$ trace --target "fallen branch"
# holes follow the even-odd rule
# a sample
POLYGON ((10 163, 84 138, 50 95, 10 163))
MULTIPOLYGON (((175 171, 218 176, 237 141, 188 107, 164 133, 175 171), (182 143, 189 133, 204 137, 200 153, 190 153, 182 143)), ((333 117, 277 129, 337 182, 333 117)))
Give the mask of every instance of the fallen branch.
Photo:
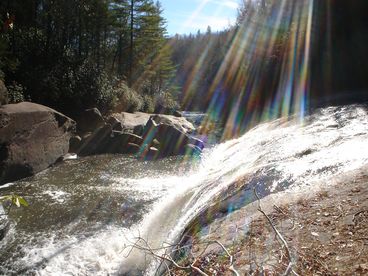
POLYGON ((233 265, 234 259, 233 257, 222 243, 216 240, 216 241, 213 242, 217 244, 224 250, 224 252, 228 255, 230 264, 229 266, 229 270, 233 272, 234 275, 239 276, 240 276, 239 272, 235 269, 233 265))
MULTIPOLYGON (((156 249, 151 248, 147 241, 143 238, 139 236, 140 237, 136 237, 136 242, 129 246, 131 249, 126 257, 128 257, 131 253, 133 248, 140 250, 149 254, 157 259, 158 259, 164 262, 169 272, 170 275, 171 273, 169 267, 166 262, 171 263, 169 264, 173 266, 177 269, 182 270, 190 270, 194 272, 196 272, 202 275, 203 276, 210 276, 196 266, 195 267, 196 258, 190 265, 184 266, 178 264, 170 255, 165 253, 161 255, 162 254, 158 254, 154 251, 159 250, 167 249, 169 247, 167 246, 160 248, 154 248, 156 249), (140 245, 140 243, 142 243, 145 245, 140 245)), ((171 245, 174 246, 176 245, 171 245)))
MULTIPOLYGON (((166 250, 171 248, 171 251, 176 251, 188 248, 188 246, 183 246, 174 250, 174 247, 178 247, 178 245, 182 243, 180 242, 177 244, 171 244, 157 248, 152 248, 145 239, 140 236, 140 233, 139 236, 134 238, 135 242, 128 246, 130 249, 126 257, 130 255, 133 249, 137 249, 144 252, 149 254, 164 263, 169 274, 171 276, 170 265, 176 269, 190 271, 198 273, 203 276, 208 276, 208 274, 202 270, 196 265, 198 258, 202 256, 205 252, 208 247, 212 244, 217 244, 225 252, 229 259, 229 265, 228 269, 236 276, 240 276, 240 274, 234 267, 234 259, 227 248, 218 240, 199 242, 206 245, 205 249, 195 258, 193 252, 191 255, 193 256, 194 260, 189 263, 191 264, 184 266, 179 264, 172 258, 170 254, 165 253, 161 254, 156 253, 156 251, 166 250)), ((127 237, 125 238, 129 241, 127 237)))
MULTIPOLYGON (((255 188, 254 189, 254 193, 258 200, 258 211, 262 213, 268 221, 273 230, 276 234, 279 239, 282 243, 286 251, 287 256, 289 260, 288 266, 287 267, 283 275, 289 275, 289 274, 292 270, 293 263, 294 263, 292 258, 290 252, 288 245, 285 239, 284 238, 274 225, 272 221, 268 215, 264 212, 261 206, 261 201, 259 197, 255 188)), ((293 270, 294 274, 297 274, 294 272, 293 270)))

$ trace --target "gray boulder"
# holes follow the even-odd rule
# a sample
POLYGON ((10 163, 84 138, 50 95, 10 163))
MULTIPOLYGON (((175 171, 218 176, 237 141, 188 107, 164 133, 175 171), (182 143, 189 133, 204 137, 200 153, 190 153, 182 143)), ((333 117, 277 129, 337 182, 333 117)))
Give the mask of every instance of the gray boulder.
POLYGON ((75 122, 64 115, 48 107, 37 104, 26 102, 6 105, 0 107, 0 184, 20 179, 34 174, 46 168, 55 163, 58 158, 66 154, 69 149, 69 141, 75 130, 75 122))
POLYGON ((182 117, 178 117, 171 115, 167 115, 157 114, 150 117, 154 120, 156 124, 164 124, 173 126, 175 128, 180 131, 184 133, 192 133, 195 129, 192 123, 189 122, 186 118, 182 117))
POLYGON ((181 155, 185 153, 184 147, 189 143, 190 139, 188 135, 180 130, 171 125, 165 124, 159 124, 157 127, 157 131, 154 138, 158 140, 160 144, 159 150, 161 156, 181 155))
POLYGON ((122 130, 122 131, 127 132, 133 133, 137 135, 142 135, 143 129, 149 119, 151 115, 146 113, 137 112, 135 113, 131 113, 124 112, 120 113, 115 113, 111 115, 110 116, 107 121, 111 123, 112 122, 114 122, 113 126, 119 122, 120 122, 122 130))
POLYGON ((78 116, 77 121, 77 129, 79 133, 81 133, 92 132, 106 124, 100 112, 97 108, 91 108, 93 109, 88 109, 83 112, 78 116))
POLYGON ((144 135, 145 129, 147 128, 146 126, 151 118, 156 124, 164 123, 163 124, 171 125, 183 132, 188 133, 192 133, 195 129, 193 124, 188 121, 183 117, 177 117, 172 115, 152 114, 145 113, 139 112, 131 113, 124 112, 120 113, 115 113, 110 116, 107 121, 110 123, 115 122, 115 123, 120 122, 122 126, 122 131, 126 132, 130 132, 140 136, 144 135))
POLYGON ((146 147, 153 147, 158 149, 158 153, 156 153, 152 156, 161 158, 163 157, 177 155, 199 155, 204 147, 203 141, 190 135, 191 128, 188 123, 188 128, 183 127, 186 125, 186 120, 179 122, 166 115, 156 115, 150 117, 144 129, 143 142, 146 147))
POLYGON ((139 112, 135 113, 129 113, 123 112, 113 114, 106 120, 108 123, 97 129, 91 134, 82 139, 80 148, 76 153, 83 156, 96 154, 115 153, 127 154, 132 153, 139 153, 140 157, 151 159, 168 156, 186 154, 187 150, 186 145, 190 144, 197 149, 202 150, 204 146, 202 141, 189 135, 194 129, 193 125, 184 118, 167 115, 153 115, 139 112))

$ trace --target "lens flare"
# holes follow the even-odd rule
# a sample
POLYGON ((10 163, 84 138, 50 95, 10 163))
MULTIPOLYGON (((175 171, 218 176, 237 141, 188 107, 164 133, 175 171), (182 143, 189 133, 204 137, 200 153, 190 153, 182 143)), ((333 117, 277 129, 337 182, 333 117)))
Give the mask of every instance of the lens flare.
MULTIPOLYGON (((182 89, 182 105, 184 110, 193 106, 199 100, 206 103, 206 118, 202 123, 201 128, 210 130, 215 123, 220 122, 223 127, 221 141, 237 137, 261 121, 296 115, 303 121, 309 108, 310 82, 310 62, 313 27, 314 0, 307 0, 297 1, 284 0, 280 1, 267 1, 264 10, 248 9, 243 19, 239 20, 236 26, 232 27, 224 34, 206 35, 195 39, 202 39, 206 47, 199 49, 189 49, 187 53, 196 53, 195 57, 189 55, 183 66, 184 76, 179 76, 185 80, 182 89), (205 70, 212 64, 211 59, 215 50, 225 49, 222 60, 213 67, 214 75, 210 77, 211 82, 206 91, 199 93, 207 76, 205 70), (219 47, 220 41, 226 44, 219 47), (220 40, 221 35, 227 38, 220 40)), ((142 73, 136 82, 136 86, 142 83, 162 62, 163 56, 159 54, 151 58, 149 69, 142 73)), ((197 17, 208 1, 203 1, 190 19, 197 17)), ((169 39, 164 49, 170 49, 174 41, 169 39)))

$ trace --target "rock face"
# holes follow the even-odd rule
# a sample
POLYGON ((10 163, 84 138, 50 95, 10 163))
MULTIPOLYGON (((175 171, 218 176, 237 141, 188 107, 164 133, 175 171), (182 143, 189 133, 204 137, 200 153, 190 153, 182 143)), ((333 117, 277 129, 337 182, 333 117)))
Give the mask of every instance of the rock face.
POLYGON ((0 82, 0 106, 8 103, 8 94, 7 89, 3 81, 1 79, 0 82))
POLYGON ((172 126, 178 130, 184 133, 192 133, 195 129, 193 125, 193 124, 188 121, 183 117, 178 117, 170 115, 166 115, 158 114, 150 117, 157 124, 171 125, 172 126))
POLYGON ((37 104, 26 102, 6 105, 0 107, 0 184, 20 179, 24 177, 30 176, 54 164, 57 159, 67 153, 69 148, 69 140, 75 130, 75 122, 62 114, 50 108, 37 104))

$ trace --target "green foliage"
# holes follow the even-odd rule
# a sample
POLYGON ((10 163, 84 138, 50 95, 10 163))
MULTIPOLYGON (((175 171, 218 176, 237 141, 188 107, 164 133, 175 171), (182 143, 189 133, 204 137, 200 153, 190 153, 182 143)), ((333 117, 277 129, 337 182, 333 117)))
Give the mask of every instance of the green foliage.
POLYGON ((24 93, 25 95, 24 87, 20 84, 14 81, 13 83, 7 86, 8 92, 8 97, 9 103, 16 103, 23 102, 25 99, 24 93))
POLYGON ((128 87, 126 83, 120 81, 114 89, 116 92, 115 91, 116 99, 115 104, 113 109, 117 112, 126 111, 131 112, 140 111, 142 108, 144 104, 142 96, 140 95, 134 90, 128 87))
POLYGON ((131 110, 151 109, 155 96, 168 88, 175 69, 171 62, 171 52, 166 46, 166 31, 160 3, 155 3, 151 0, 93 0, 89 1, 69 0, 54 1, 47 0, 43 1, 11 1, 6 3, 0 2, 0 24, 12 18, 15 28, 7 28, 0 34, 0 70, 4 71, 5 82, 9 84, 16 83, 11 89, 14 103, 29 97, 36 102, 54 107, 62 111, 76 110, 92 107, 96 107, 105 112, 112 110, 120 105, 122 109, 131 110), (130 89, 117 84, 127 82, 130 89), (142 98, 147 95, 146 100, 142 98))
POLYGON ((9 202, 13 205, 14 205, 18 207, 23 206, 28 207, 29 205, 27 201, 22 197, 17 195, 5 195, 0 197, 0 203, 9 202))
POLYGON ((152 113, 155 111, 156 101, 152 96, 148 95, 143 95, 143 105, 142 110, 143 112, 152 113))

